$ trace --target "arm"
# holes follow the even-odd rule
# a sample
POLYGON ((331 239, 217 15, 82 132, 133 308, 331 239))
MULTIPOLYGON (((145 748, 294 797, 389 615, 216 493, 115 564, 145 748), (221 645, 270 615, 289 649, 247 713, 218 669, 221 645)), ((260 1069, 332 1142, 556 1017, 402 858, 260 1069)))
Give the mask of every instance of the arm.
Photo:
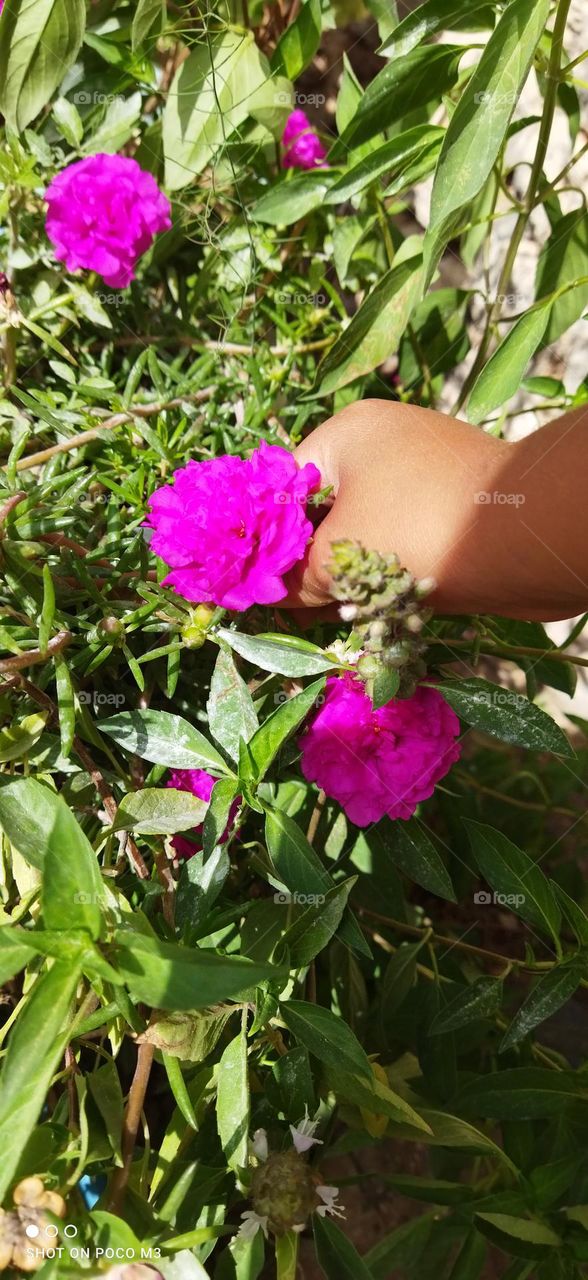
POLYGON ((291 572, 288 606, 321 607, 330 599, 327 569, 331 541, 349 537, 384 552, 396 552, 407 567, 419 577, 433 577, 438 585, 430 600, 438 611, 450 613, 491 613, 540 621, 569 617, 588 608, 588 541, 584 533, 588 506, 588 410, 575 410, 515 444, 499 440, 468 424, 416 406, 371 400, 351 405, 320 426, 298 447, 298 462, 313 461, 320 468, 324 483, 333 484, 334 500, 328 514, 317 530, 304 563, 291 572))

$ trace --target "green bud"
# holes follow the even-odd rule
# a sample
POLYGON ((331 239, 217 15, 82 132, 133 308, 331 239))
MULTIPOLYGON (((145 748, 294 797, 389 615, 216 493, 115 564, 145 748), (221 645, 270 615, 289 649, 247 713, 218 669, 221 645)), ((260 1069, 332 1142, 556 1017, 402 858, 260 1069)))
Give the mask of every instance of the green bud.
POLYGON ((208 630, 214 618, 216 611, 215 605, 210 604, 200 604, 190 612, 189 620, 182 629, 182 638, 187 648, 200 649, 206 641, 208 630))
POLYGON ((380 664, 374 655, 368 654, 364 654, 359 660, 357 664, 357 671, 363 680, 368 680, 373 678, 377 675, 380 668, 380 664))
POLYGON ((182 638, 186 647, 193 649, 199 649, 206 643, 206 633, 198 626, 188 623, 182 629, 182 638))
POLYGON ((113 615, 104 618, 94 627, 87 634, 87 643, 91 645, 96 644, 108 644, 114 647, 119 647, 123 645, 125 640, 125 628, 123 622, 118 618, 113 615))

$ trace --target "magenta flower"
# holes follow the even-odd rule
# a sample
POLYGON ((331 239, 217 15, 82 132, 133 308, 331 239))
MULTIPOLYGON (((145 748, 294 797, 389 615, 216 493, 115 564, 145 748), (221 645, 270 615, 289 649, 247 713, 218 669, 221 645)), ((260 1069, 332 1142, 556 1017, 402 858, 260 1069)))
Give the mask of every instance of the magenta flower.
POLYGON ((138 260, 150 247, 156 234, 171 227, 170 204, 151 174, 142 170, 135 160, 120 155, 98 154, 70 165, 55 177, 44 195, 48 205, 46 231, 55 248, 55 255, 72 272, 82 269, 96 271, 111 288, 126 288, 134 276, 134 269, 138 260))
POLYGON ((326 158, 326 151, 318 135, 312 128, 310 122, 304 112, 300 109, 296 109, 289 116, 285 126, 282 138, 283 149, 282 168, 299 168, 307 170, 325 166, 326 158))
MULTIPOLYGON (((172 771, 166 783, 167 787, 188 792, 198 798, 209 802, 216 779, 205 770, 197 769, 178 769, 172 771)), ((178 857, 189 858, 202 849, 200 839, 202 835, 203 825, 195 827, 191 833, 194 839, 188 839, 186 835, 177 834, 172 838, 171 843, 178 857)), ((233 826, 234 820, 240 804, 240 796, 233 803, 230 810, 226 828, 219 840, 219 844, 225 843, 233 826)))
POLYGON ((262 443, 248 460, 226 455, 204 462, 191 461, 173 474, 174 483, 159 488, 149 498, 151 513, 146 523, 153 531, 149 546, 173 569, 163 582, 192 602, 210 602, 231 610, 244 610, 253 604, 273 604, 288 594, 282 577, 303 555, 313 529, 304 509, 309 495, 320 486, 320 473, 312 463, 299 469, 291 453, 283 448, 262 443))
POLYGON ((343 677, 332 676, 327 680, 325 701, 299 740, 302 750, 301 769, 307 780, 315 783, 340 804, 351 821, 362 828, 384 817, 409 819, 419 802, 428 798, 437 783, 460 756, 460 748, 455 739, 459 733, 459 719, 436 690, 420 686, 412 698, 393 700, 375 712, 359 678, 347 673, 343 677))

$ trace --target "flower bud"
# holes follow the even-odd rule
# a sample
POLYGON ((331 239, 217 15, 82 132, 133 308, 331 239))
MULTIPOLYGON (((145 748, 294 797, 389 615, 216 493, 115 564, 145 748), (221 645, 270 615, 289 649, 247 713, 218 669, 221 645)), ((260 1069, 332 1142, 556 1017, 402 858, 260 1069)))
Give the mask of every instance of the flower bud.
POLYGON ((380 669, 380 663, 375 656, 368 654, 364 654, 359 660, 357 664, 357 669, 359 674, 364 681, 374 678, 378 673, 380 669))
POLYGON ((296 1226, 306 1223, 310 1215, 319 1203, 314 1176, 308 1164, 295 1150, 289 1150, 284 1153, 273 1154, 254 1171, 251 1192, 254 1209, 259 1216, 266 1219, 269 1227, 277 1235, 282 1235, 296 1226))
POLYGON ((109 615, 101 620, 98 624, 89 631, 86 638, 88 644, 94 644, 107 643, 114 647, 122 647, 125 641, 126 634, 124 624, 120 619, 113 615, 109 615))

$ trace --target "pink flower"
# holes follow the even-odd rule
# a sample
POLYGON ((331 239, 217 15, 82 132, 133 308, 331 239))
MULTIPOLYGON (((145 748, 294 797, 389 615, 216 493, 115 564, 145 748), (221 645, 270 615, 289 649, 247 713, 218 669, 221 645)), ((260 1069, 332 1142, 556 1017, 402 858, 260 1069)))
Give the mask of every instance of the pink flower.
POLYGON ((304 776, 340 803, 350 820, 361 827, 377 822, 386 814, 393 819, 411 817, 419 802, 432 795, 435 786, 459 757, 461 749, 455 739, 459 733, 459 719, 436 690, 421 685, 412 698, 393 700, 375 712, 361 682, 347 672, 343 677, 332 676, 327 680, 325 701, 301 737, 302 755, 301 765, 304 776))
POLYGON ((46 232, 55 247, 55 255, 72 272, 81 268, 97 272, 111 288, 126 288, 133 278, 136 262, 150 247, 156 234, 171 227, 170 204, 151 174, 142 170, 135 160, 119 155, 98 154, 70 165, 55 177, 44 195, 48 205, 46 232))
MULTIPOLYGON (((215 783, 218 780, 205 770, 197 769, 178 769, 172 771, 166 783, 167 787, 188 792, 196 797, 209 802, 215 783)), ((171 843, 178 857, 189 858, 202 849, 200 839, 203 828, 201 824, 190 833, 195 839, 188 839, 186 835, 178 834, 172 838, 171 843)), ((240 796, 232 804, 225 830, 218 843, 225 843, 232 828, 240 803, 240 796)))
POLYGON ((312 128, 309 120, 302 110, 296 109, 289 116, 285 126, 282 138, 283 149, 282 168, 291 168, 312 169, 325 166, 326 152, 321 140, 312 128))
POLYGON ((287 595, 282 576, 302 557, 313 527, 304 510, 309 494, 320 486, 320 473, 312 463, 300 469, 289 451, 263 442, 248 460, 226 455, 204 462, 191 461, 173 474, 174 483, 163 486, 150 496, 151 513, 146 523, 152 528, 151 549, 173 569, 163 581, 190 602, 211 602, 228 609, 243 611, 253 604, 273 604, 287 595))

